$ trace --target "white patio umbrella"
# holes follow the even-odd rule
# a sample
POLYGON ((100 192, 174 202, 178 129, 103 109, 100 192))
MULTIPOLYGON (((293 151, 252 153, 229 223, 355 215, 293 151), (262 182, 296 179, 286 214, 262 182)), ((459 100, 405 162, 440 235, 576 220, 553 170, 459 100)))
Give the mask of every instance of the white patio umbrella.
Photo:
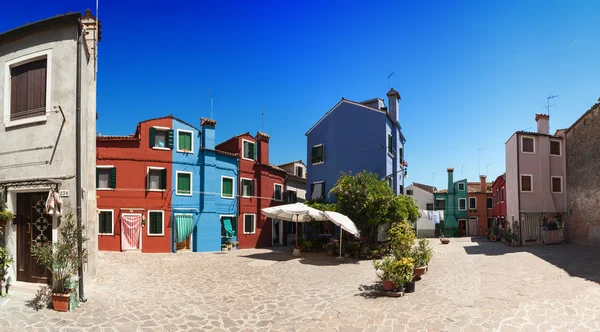
POLYGON ((262 208, 262 212, 266 217, 289 221, 296 221, 296 247, 294 250, 294 255, 299 256, 298 241, 298 222, 325 221, 329 220, 327 216, 321 211, 301 203, 292 203, 294 204, 289 204, 266 208, 262 208))
POLYGON ((359 236, 359 231, 354 223, 346 216, 337 212, 330 211, 326 211, 322 214, 326 215, 329 220, 340 227, 340 252, 339 257, 342 258, 342 230, 344 230, 358 238, 359 236))

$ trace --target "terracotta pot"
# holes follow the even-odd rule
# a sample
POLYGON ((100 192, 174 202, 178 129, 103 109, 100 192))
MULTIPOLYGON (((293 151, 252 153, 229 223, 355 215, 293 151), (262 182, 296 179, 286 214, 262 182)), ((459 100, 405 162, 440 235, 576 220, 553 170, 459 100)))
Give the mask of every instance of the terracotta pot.
POLYGON ((396 286, 394 281, 384 280, 383 283, 383 289, 387 291, 391 291, 395 289, 396 286))
POLYGON ((68 312, 69 308, 70 296, 70 294, 59 294, 53 293, 52 295, 52 299, 53 309, 56 311, 64 312, 68 312))
POLYGON ((448 239, 442 239, 440 240, 442 244, 447 244, 451 241, 448 239))
POLYGON ((426 267, 424 266, 422 267, 420 267, 414 268, 414 275, 418 278, 420 278, 424 273, 425 275, 426 267))

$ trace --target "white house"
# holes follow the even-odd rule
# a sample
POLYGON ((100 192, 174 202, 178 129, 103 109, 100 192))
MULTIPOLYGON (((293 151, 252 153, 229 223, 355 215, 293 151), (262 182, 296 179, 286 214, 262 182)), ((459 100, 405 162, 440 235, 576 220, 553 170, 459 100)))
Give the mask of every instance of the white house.
MULTIPOLYGON (((300 160, 289 162, 278 166, 286 171, 286 202, 288 203, 305 202, 306 198, 306 164, 300 160)), ((296 229, 296 223, 286 222, 287 245, 291 245, 295 239, 296 229)), ((283 222, 280 222, 282 228, 283 222)))
POLYGON ((434 187, 414 182, 405 189, 405 194, 413 199, 413 200, 418 207, 421 215, 417 222, 417 236, 422 237, 435 237, 435 225, 434 220, 430 219, 427 214, 427 211, 433 211, 434 207, 434 192, 438 190, 434 187))

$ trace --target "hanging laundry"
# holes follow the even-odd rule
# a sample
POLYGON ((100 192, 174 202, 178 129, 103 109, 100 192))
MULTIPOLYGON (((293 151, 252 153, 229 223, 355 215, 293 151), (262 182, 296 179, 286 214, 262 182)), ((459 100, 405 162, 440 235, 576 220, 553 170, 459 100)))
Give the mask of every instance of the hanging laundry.
POLYGON ((428 215, 428 219, 430 220, 434 220, 433 213, 435 211, 427 211, 428 215))
POLYGON ((122 215, 121 220, 121 240, 122 250, 139 249, 140 247, 140 237, 142 222, 142 215, 122 215))
POLYGON ((193 215, 177 215, 176 213, 175 217, 177 234, 176 242, 178 243, 182 242, 188 238, 192 234, 194 226, 194 222, 193 215))
POLYGON ((62 216, 62 205, 63 203, 61 198, 59 194, 54 189, 50 189, 49 195, 46 202, 46 213, 50 215, 62 216))
POLYGON ((445 220, 444 216, 444 212, 443 210, 439 210, 438 212, 440 217, 438 218, 441 220, 445 220))
POLYGON ((440 223, 439 212, 440 211, 432 211, 433 213, 433 219, 435 224, 439 224, 440 223))

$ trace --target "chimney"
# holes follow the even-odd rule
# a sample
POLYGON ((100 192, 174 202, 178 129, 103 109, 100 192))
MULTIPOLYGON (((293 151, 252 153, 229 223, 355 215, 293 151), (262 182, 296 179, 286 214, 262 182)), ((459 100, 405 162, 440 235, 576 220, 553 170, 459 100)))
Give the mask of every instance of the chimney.
POLYGON ((537 125, 537 133, 542 134, 549 134, 549 115, 543 114, 536 114, 535 121, 536 119, 537 125))
POLYGON ((215 131, 216 121, 211 119, 205 118, 201 118, 202 136, 202 148, 211 150, 215 150, 215 142, 216 140, 215 135, 215 131))
POLYGON ((453 193, 454 191, 454 187, 453 174, 454 168, 447 168, 448 176, 448 193, 453 193))
POLYGON ((102 35, 102 26, 100 21, 96 19, 96 17, 92 15, 90 9, 87 9, 81 19, 81 23, 83 27, 83 36, 87 46, 90 56, 90 58, 96 60, 97 53, 96 46, 97 42, 101 41, 102 35))
POLYGON ((261 164, 269 164, 269 142, 270 136, 266 134, 261 132, 257 132, 256 137, 256 139, 258 143, 258 162, 261 164))
POLYGON ((399 123, 399 102, 401 98, 399 93, 395 90, 392 87, 388 93, 387 92, 388 100, 389 114, 394 122, 398 121, 399 123))
POLYGON ((486 177, 485 175, 480 175, 480 190, 482 193, 486 193, 487 192, 487 188, 486 177))

